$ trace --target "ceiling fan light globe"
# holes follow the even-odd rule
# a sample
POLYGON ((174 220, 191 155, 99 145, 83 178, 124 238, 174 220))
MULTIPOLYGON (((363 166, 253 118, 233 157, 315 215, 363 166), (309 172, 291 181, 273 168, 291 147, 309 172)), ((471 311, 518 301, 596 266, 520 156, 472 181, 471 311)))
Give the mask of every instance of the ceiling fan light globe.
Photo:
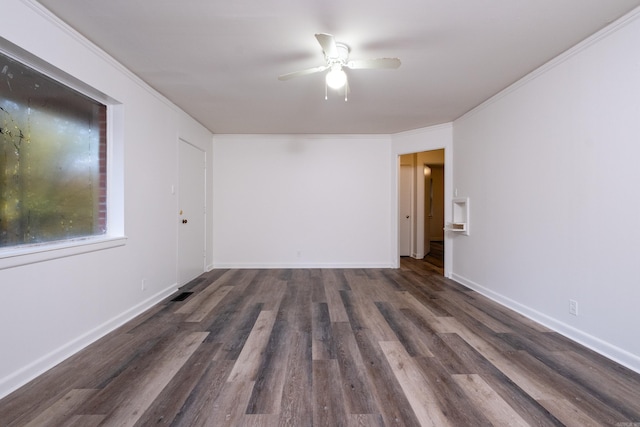
POLYGON ((340 68, 333 68, 326 74, 326 84, 330 87, 334 89, 339 89, 343 87, 346 83, 347 77, 345 72, 340 68))

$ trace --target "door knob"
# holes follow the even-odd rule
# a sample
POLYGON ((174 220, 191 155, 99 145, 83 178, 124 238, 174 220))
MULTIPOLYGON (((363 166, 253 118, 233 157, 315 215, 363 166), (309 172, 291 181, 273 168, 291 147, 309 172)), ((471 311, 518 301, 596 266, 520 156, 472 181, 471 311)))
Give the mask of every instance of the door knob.
POLYGON ((408 220, 410 216, 408 215, 406 217, 408 220))
POLYGON ((187 224, 188 222, 188 220, 187 219, 183 219, 182 222, 183 224, 187 224))

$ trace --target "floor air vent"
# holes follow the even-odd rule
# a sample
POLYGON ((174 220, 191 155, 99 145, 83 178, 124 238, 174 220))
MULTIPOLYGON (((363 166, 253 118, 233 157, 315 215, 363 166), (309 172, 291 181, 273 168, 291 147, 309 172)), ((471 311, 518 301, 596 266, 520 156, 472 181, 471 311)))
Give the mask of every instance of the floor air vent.
POLYGON ((182 292, 172 299, 171 301, 183 301, 190 296, 194 292, 182 292))

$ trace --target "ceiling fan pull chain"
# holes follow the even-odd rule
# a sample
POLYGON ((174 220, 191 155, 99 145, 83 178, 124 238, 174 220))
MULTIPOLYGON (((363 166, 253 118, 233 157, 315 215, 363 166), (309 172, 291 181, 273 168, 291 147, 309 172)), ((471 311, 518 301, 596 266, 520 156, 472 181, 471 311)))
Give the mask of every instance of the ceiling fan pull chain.
POLYGON ((328 100, 328 86, 325 80, 325 100, 328 100))

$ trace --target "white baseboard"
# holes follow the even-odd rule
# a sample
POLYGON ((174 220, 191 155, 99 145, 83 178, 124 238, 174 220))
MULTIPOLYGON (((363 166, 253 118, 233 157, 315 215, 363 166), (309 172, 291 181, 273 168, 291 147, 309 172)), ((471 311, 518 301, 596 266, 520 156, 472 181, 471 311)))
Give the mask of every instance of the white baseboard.
POLYGON ((622 365, 636 372, 640 373, 640 357, 601 339, 576 328, 502 295, 495 292, 457 274, 451 273, 449 278, 463 285, 468 287, 494 301, 513 310, 526 317, 537 322, 554 331, 622 365))
POLYGON ((286 263, 214 263, 211 269, 345 269, 388 268, 397 268, 391 264, 385 263, 370 263, 372 264, 359 263, 286 263))
POLYGON ((124 312, 118 315, 80 336, 65 344, 45 355, 14 373, 4 378, 0 379, 0 398, 4 397, 30 381, 86 347, 155 305, 178 290, 177 285, 174 284, 164 290, 159 292, 124 312))

